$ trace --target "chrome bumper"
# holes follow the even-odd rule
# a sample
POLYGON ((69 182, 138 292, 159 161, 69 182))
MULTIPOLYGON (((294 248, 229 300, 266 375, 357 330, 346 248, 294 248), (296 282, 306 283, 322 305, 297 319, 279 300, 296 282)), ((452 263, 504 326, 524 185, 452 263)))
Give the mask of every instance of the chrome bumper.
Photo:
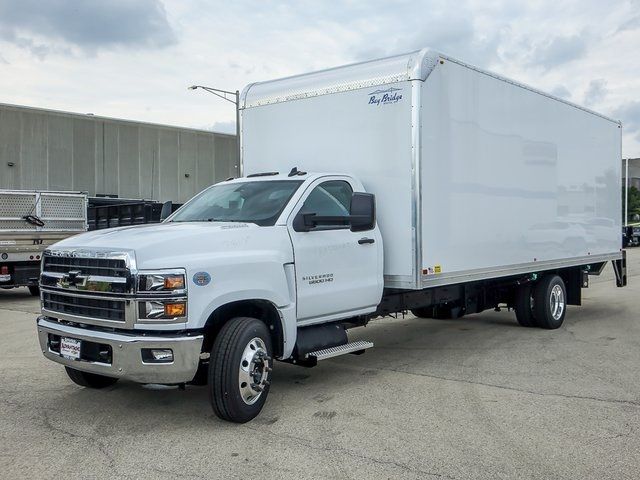
POLYGON ((112 377, 123 378, 142 383, 176 384, 192 380, 198 367, 203 339, 203 335, 159 335, 154 336, 135 334, 107 332, 69 326, 57 322, 45 316, 40 316, 37 321, 38 335, 41 349, 45 357, 58 363, 83 371, 112 377), (111 346, 111 363, 93 361, 67 359, 51 349, 49 343, 49 334, 111 346), (142 359, 142 348, 172 349, 174 358, 172 363, 145 363, 142 359))

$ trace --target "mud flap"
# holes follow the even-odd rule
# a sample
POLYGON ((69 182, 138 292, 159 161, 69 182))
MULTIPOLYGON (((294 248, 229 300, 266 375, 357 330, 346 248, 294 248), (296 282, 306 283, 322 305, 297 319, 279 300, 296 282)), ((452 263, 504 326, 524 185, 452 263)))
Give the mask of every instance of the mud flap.
POLYGON ((617 287, 623 287, 627 285, 627 269, 626 254, 626 250, 622 250, 622 258, 612 261, 612 263, 616 279, 616 283, 617 287))

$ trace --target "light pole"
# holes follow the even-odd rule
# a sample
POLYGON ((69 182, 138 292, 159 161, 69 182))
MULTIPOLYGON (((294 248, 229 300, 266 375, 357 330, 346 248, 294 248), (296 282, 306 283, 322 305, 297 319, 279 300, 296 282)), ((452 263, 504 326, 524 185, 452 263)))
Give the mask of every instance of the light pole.
POLYGON ((625 214, 624 224, 625 228, 628 224, 628 203, 629 181, 629 158, 628 158, 626 159, 625 160, 625 203, 624 216, 625 214))
POLYGON ((235 92, 199 85, 193 85, 187 88, 190 90, 202 89, 223 99, 235 105, 236 113, 236 133, 237 155, 237 173, 240 174, 240 155, 241 157, 240 148, 241 144, 240 139, 240 124, 239 107, 240 93, 237 89, 235 92), (231 95, 231 98, 227 97, 231 95))

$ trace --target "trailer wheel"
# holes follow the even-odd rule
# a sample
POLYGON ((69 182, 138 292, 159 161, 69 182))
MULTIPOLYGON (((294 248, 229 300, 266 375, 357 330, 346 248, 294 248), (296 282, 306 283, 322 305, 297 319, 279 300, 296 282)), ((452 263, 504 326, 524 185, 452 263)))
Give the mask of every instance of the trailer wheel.
POLYGON ((271 338, 267 326, 258 319, 247 317, 237 317, 228 321, 219 332, 212 347, 210 358, 208 386, 211 404, 214 412, 219 418, 238 423, 244 423, 256 417, 260 412, 268 395, 270 383, 268 379, 272 368, 272 349, 271 338))
POLYGON ((38 296, 40 295, 40 291, 39 286, 28 286, 29 291, 32 296, 38 296))
POLYGON ((65 367, 66 373, 71 380, 78 385, 84 387, 96 389, 100 389, 105 388, 114 384, 118 381, 118 378, 109 377, 93 373, 85 372, 68 367, 65 367))
POLYGON ((531 284, 524 284, 517 287, 515 294, 515 303, 514 308, 517 320, 520 325, 524 327, 535 327, 537 324, 533 309, 534 301, 533 299, 534 289, 531 284))
POLYGON ((539 327, 547 329, 558 329, 562 324, 566 314, 566 290, 564 282, 558 275, 547 275, 540 280, 535 289, 533 312, 539 327))

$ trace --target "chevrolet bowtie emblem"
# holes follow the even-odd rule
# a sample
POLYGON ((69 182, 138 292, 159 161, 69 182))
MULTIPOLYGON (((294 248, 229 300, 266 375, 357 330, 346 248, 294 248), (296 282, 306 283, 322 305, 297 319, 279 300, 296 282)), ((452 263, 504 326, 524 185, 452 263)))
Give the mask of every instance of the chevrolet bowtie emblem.
POLYGON ((66 288, 73 287, 84 286, 86 282, 86 277, 81 276, 82 271, 78 270, 71 270, 60 279, 60 286, 66 288))

